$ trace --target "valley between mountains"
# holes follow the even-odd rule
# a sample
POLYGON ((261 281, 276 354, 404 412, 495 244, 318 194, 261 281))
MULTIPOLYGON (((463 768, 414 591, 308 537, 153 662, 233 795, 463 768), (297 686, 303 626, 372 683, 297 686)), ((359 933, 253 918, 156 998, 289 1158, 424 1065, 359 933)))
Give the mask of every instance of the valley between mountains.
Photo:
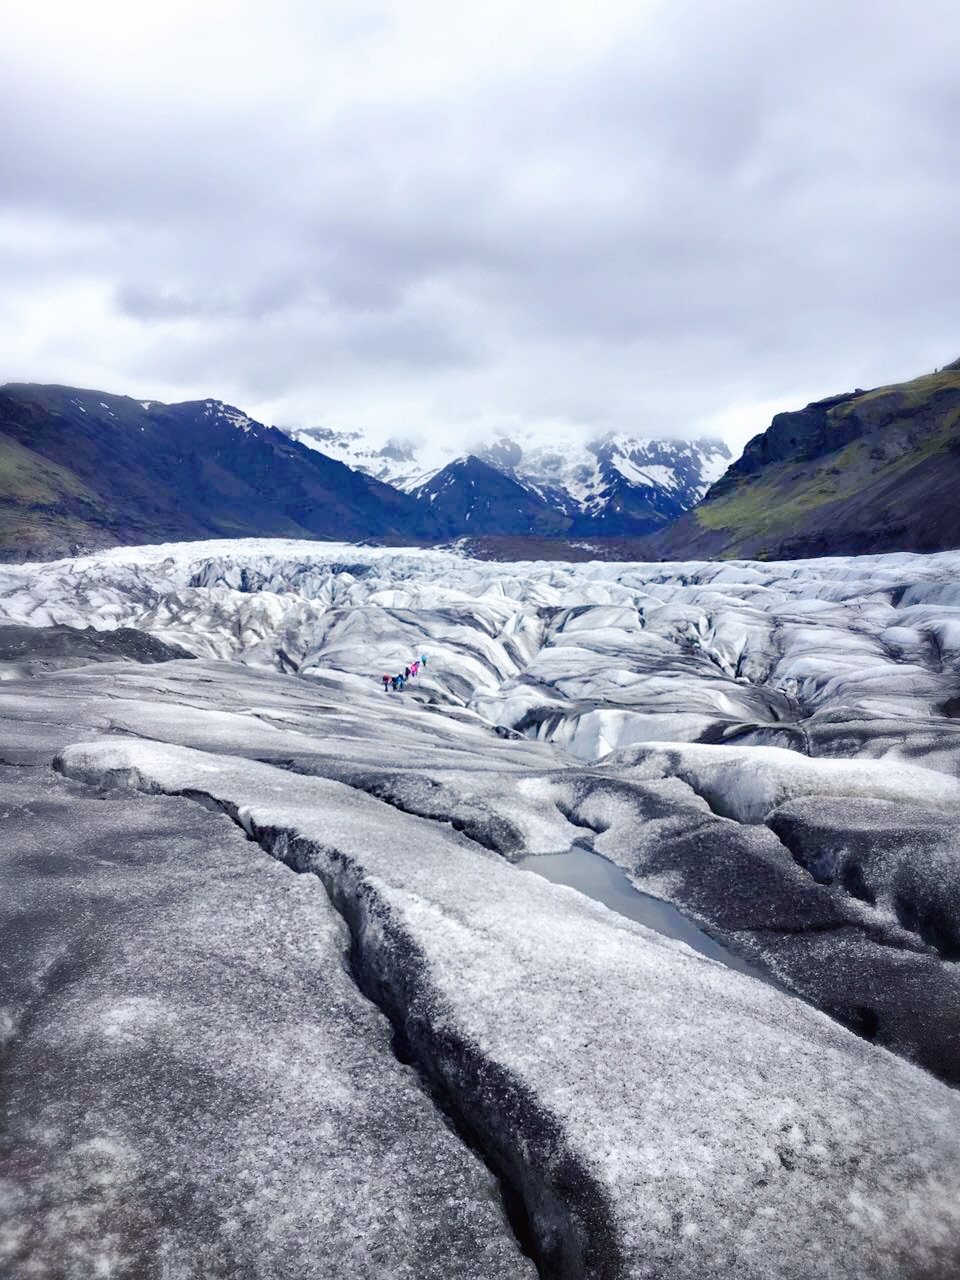
POLYGON ((0 387, 0 561, 42 560, 120 545, 246 536, 344 539, 381 545, 456 546, 482 558, 510 561, 532 558, 585 561, 755 557, 762 560, 905 550, 927 552, 960 547, 960 511, 953 497, 960 478, 960 360, 907 382, 834 395, 776 416, 735 461, 723 441, 601 434, 585 439, 496 437, 457 452, 444 441, 415 445, 398 439, 376 448, 359 433, 312 426, 277 430, 216 399, 170 404, 68 387, 10 383, 0 387))
POLYGON ((365 449, 352 436, 317 428, 283 431, 257 421, 239 409, 214 399, 173 404, 69 387, 11 383, 0 387, 0 560, 39 560, 112 546, 201 538, 251 536, 343 538, 392 545, 438 545, 464 538, 491 539, 501 555, 540 538, 553 544, 554 554, 584 553, 577 539, 633 539, 662 528, 691 507, 724 471, 731 455, 722 440, 678 441, 605 437, 588 446, 525 449, 504 440, 431 466, 403 448, 365 449))
POLYGON ((245 539, 132 547, 0 570, 0 757, 4 782, 0 960, 0 1274, 32 1276, 466 1277, 942 1280, 960 1273, 960 585, 960 552, 761 562, 489 563, 442 551, 288 540, 245 539), (673 906, 713 941, 718 959, 517 864, 574 850, 622 869, 634 890, 673 906), (380 680, 424 654, 428 663, 396 694, 380 680))

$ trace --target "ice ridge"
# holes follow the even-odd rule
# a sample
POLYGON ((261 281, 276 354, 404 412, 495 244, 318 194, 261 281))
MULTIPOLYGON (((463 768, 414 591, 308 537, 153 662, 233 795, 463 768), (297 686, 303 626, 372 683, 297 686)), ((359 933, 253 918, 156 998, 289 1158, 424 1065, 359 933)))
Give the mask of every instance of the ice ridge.
POLYGON ((317 876, 351 932, 351 971, 359 989, 381 1009, 395 1029, 395 1047, 401 1059, 413 1065, 433 1096, 506 1187, 505 1200, 524 1246, 532 1251, 542 1280, 616 1280, 623 1275, 623 1258, 617 1244, 618 1231, 607 1193, 567 1142, 562 1123, 545 1108, 538 1096, 461 1031, 430 978, 430 961, 393 906, 385 885, 365 872, 361 862, 343 850, 281 826, 261 825, 251 810, 210 791, 164 785, 135 763, 120 767, 97 768, 96 758, 68 750, 53 763, 58 772, 109 787, 124 785, 153 794, 182 796, 226 815, 271 856, 296 873, 317 876))
POLYGON ((355 968, 399 1029, 411 1058, 446 1096, 525 1200, 544 1275, 556 1280, 682 1275, 701 1280, 727 1274, 762 1280, 797 1280, 801 1253, 822 1277, 927 1275, 927 1258, 946 1262, 960 1222, 951 1180, 958 1172, 956 1095, 899 1059, 861 1043, 803 1004, 662 939, 573 893, 511 868, 496 856, 326 779, 282 776, 270 766, 150 743, 118 739, 69 747, 58 762, 66 775, 102 786, 123 783, 171 795, 201 792, 235 815, 253 837, 292 867, 319 874, 353 930, 355 968), (919 1264, 905 1271, 886 1264, 894 1240, 911 1242, 919 1264), (912 1120, 907 1134, 897 1122, 906 1107, 912 1120), (679 1005, 686 1016, 678 1022, 664 1012, 679 1005), (901 1195, 906 1175, 915 1189, 910 1198, 901 1195), (602 971, 604 1001, 594 998, 602 971), (742 1074, 728 1074, 738 1056, 742 1074))

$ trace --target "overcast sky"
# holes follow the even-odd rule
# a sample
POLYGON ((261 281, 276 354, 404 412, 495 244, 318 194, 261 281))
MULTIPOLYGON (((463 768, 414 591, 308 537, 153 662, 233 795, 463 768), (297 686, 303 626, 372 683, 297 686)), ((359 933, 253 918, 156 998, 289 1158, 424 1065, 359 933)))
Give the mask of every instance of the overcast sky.
POLYGON ((453 442, 507 429, 725 436, 736 446, 768 424, 772 412, 841 390, 909 377, 960 356, 960 7, 955 0, 325 0, 33 0, 0 8, 0 380, 59 382, 165 400, 219 397, 269 422, 365 429, 377 437, 429 434, 453 442))

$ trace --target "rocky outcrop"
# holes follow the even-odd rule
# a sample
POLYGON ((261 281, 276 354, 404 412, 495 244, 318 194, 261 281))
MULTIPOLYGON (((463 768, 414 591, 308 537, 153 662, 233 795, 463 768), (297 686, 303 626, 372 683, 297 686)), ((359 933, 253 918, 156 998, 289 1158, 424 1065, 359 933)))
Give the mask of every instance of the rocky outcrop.
POLYGON ((960 546, 960 514, 954 497, 960 478, 960 361, 907 383, 835 396, 775 417, 767 431, 750 441, 742 456, 710 490, 700 505, 650 542, 655 554, 665 558, 691 556, 780 558, 902 550, 931 551, 960 546))
POLYGON ((165 643, 157 638, 132 627, 120 627, 109 630, 98 630, 93 627, 79 628, 62 625, 43 627, 0 624, 0 677, 29 676, 53 669, 84 666, 91 663, 110 662, 125 659, 147 664, 190 658, 195 656, 180 645, 165 643))
POLYGON ((840 429, 833 428, 830 411, 856 398, 861 391, 813 402, 801 410, 781 413, 775 416, 768 430, 753 438, 747 445, 741 458, 732 464, 725 475, 713 488, 714 493, 729 490, 737 477, 754 474, 771 462, 818 458, 843 446, 863 433, 863 424, 850 416, 840 429))

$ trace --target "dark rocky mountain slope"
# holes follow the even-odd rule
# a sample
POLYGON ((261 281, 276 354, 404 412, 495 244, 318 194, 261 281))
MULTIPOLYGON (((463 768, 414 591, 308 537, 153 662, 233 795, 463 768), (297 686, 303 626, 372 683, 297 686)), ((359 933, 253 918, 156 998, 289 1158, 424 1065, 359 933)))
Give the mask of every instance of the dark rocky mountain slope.
POLYGON ((60 386, 8 384, 0 388, 0 559, 53 558, 76 550, 172 540, 251 536, 306 538, 373 539, 387 543, 433 541, 435 530, 431 515, 406 494, 305 447, 219 401, 207 400, 170 405, 60 386))
POLYGON ((538 494, 483 460, 470 455, 449 464, 414 491, 414 498, 429 508, 442 534, 451 538, 462 535, 537 536, 560 535, 570 528, 572 521, 538 494))
POLYGON ((751 440, 742 456, 710 490, 701 504, 648 542, 648 553, 664 559, 738 557, 781 559, 834 554, 857 554, 900 550, 924 552, 960 547, 960 360, 940 370, 905 383, 839 395, 775 417, 767 431, 751 440))
POLYGON ((931 551, 960 545, 960 366, 960 361, 910 382, 838 395, 775 417, 696 507, 649 537, 638 536, 669 521, 694 500, 725 452, 714 441, 666 446, 613 439, 583 458, 544 448, 526 455, 460 458, 406 491, 311 448, 215 399, 171 405, 67 387, 12 383, 0 388, 0 560, 44 559, 115 545, 251 536, 375 541, 386 544, 430 544, 466 536, 479 554, 500 558, 780 558, 902 550, 931 551))

